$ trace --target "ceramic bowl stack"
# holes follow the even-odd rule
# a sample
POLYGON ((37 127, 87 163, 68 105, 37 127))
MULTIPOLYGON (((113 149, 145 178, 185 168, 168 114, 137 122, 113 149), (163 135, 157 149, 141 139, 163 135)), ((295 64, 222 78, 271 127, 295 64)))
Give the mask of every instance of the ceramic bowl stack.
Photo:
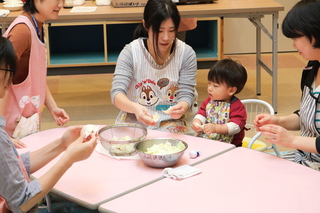
POLYGON ((23 3, 21 0, 4 0, 3 5, 4 8, 9 10, 12 11, 17 11, 22 9, 23 3))

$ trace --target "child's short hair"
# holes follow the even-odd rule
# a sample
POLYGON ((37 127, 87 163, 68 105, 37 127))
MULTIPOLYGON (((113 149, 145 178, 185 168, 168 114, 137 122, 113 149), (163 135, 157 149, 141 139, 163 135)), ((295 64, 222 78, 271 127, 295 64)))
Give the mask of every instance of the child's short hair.
POLYGON ((231 59, 222 59, 214 64, 211 68, 208 74, 208 81, 212 81, 221 84, 219 83, 223 83, 225 84, 229 87, 236 87, 237 89, 236 94, 242 91, 243 88, 247 80, 247 73, 245 68, 238 62, 231 59))

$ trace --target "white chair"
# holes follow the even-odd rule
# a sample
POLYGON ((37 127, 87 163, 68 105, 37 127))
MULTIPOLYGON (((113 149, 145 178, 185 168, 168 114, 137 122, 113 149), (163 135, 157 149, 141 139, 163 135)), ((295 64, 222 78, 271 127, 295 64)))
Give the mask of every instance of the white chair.
POLYGON ((276 144, 272 144, 269 148, 264 142, 257 140, 261 135, 262 134, 260 132, 256 132, 254 126, 254 120, 256 116, 257 115, 262 113, 274 115, 274 110, 272 106, 268 103, 262 100, 256 99, 243 99, 245 100, 241 100, 241 101, 245 106, 247 112, 247 116, 246 127, 251 130, 255 131, 254 135, 252 138, 246 137, 244 138, 242 147, 243 146, 244 147, 255 149, 260 151, 264 151, 272 149, 275 151, 276 155, 280 157, 281 155, 276 146, 276 144))

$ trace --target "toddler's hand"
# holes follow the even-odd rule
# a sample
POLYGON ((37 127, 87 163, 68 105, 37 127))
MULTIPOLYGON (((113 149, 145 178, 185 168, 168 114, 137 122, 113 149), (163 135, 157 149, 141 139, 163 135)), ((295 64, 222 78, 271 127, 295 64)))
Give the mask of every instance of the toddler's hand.
POLYGON ((202 132, 204 127, 204 125, 202 125, 201 121, 198 119, 194 119, 196 120, 193 120, 191 128, 195 131, 198 132, 202 132))
POLYGON ((206 124, 205 124, 203 128, 203 132, 208 135, 213 134, 211 133, 216 133, 216 124, 208 123, 206 124))

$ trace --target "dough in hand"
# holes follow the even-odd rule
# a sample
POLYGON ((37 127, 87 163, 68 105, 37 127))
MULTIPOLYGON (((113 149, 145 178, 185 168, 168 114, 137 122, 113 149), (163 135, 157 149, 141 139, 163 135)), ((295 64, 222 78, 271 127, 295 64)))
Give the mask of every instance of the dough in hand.
POLYGON ((164 113, 169 114, 172 109, 172 106, 170 106, 167 110, 163 110, 164 113))
POLYGON ((82 135, 83 133, 86 139, 92 132, 95 134, 96 134, 98 130, 98 126, 90 124, 86 125, 82 128, 81 133, 82 135))
POLYGON ((205 124, 201 125, 198 123, 195 124, 195 125, 202 128, 202 131, 204 129, 204 125, 205 124))
POLYGON ((156 112, 153 116, 153 119, 156 123, 159 119, 159 114, 157 113, 156 112))

